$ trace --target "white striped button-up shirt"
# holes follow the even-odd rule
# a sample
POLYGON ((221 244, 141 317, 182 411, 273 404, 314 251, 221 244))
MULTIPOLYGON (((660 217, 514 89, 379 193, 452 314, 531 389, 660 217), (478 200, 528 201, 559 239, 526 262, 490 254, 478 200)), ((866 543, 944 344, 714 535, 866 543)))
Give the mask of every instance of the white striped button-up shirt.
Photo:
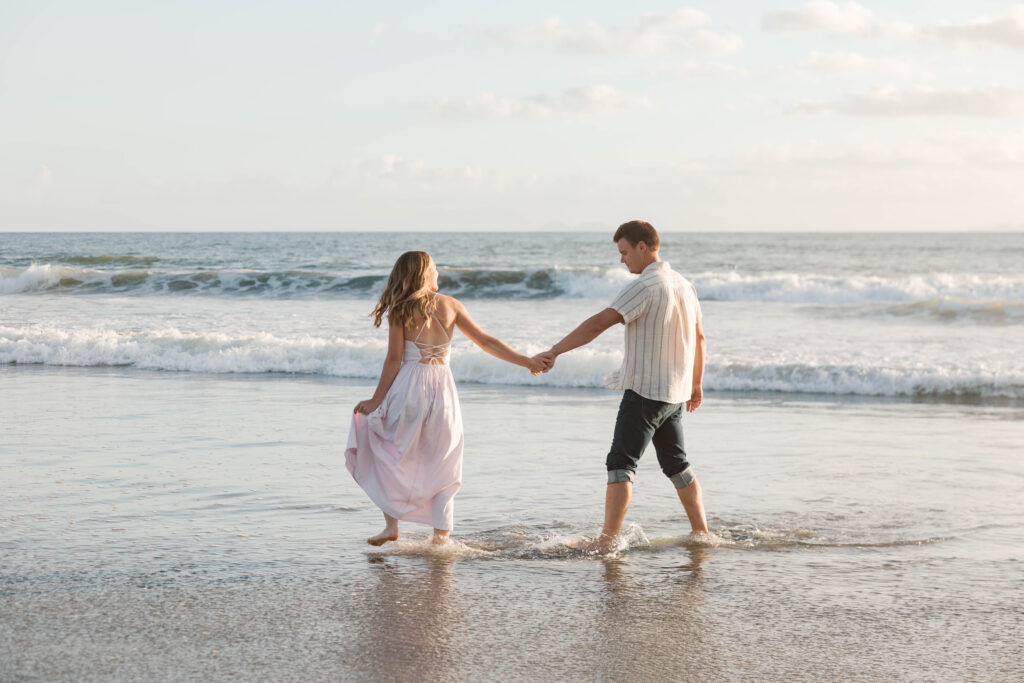
POLYGON ((625 323, 625 351, 622 367, 605 379, 608 388, 625 390, 630 389, 647 398, 670 403, 683 403, 691 397, 696 347, 696 326, 703 316, 694 286, 685 278, 671 269, 668 262, 660 261, 649 264, 636 280, 626 285, 610 306, 622 315, 625 323))

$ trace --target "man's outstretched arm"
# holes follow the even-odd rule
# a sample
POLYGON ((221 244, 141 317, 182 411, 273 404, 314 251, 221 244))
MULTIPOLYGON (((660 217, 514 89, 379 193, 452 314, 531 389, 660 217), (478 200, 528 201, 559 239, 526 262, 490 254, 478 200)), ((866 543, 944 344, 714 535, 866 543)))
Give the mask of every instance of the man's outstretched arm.
POLYGON ((619 312, 611 308, 607 308, 582 322, 579 326, 554 345, 549 350, 538 355, 539 357, 547 359, 553 364, 556 357, 566 352, 587 344, 613 325, 623 323, 624 319, 619 312))

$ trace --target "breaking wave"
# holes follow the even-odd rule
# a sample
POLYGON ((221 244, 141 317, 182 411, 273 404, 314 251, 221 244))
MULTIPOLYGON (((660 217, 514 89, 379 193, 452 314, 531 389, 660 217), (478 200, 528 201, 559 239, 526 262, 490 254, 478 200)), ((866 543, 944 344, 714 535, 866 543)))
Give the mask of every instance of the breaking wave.
MULTIPOLYGON (((379 375, 384 349, 380 342, 356 338, 302 335, 290 336, 265 333, 253 335, 185 332, 173 327, 145 332, 130 332, 99 328, 61 328, 43 325, 23 326, 0 326, 0 364, 42 364, 64 366, 123 366, 165 371, 215 373, 291 373, 372 379, 379 375)), ((778 363, 769 357, 758 363, 731 362, 726 358, 708 365, 704 384, 707 390, 878 396, 1024 398, 1024 369, 1011 358, 1001 367, 990 363, 891 365, 856 364, 837 356, 834 362, 778 363)), ((581 349, 559 358, 555 371, 534 378, 522 369, 497 360, 473 346, 460 346, 451 363, 456 380, 481 384, 603 388, 605 376, 621 364, 622 352, 581 349)), ((541 345, 523 345, 526 353, 543 351, 541 345)))
MULTIPOLYGON (((0 268, 0 294, 18 294, 38 292, 82 294, 258 296, 269 298, 362 298, 376 296, 383 287, 387 277, 387 273, 347 274, 302 270, 261 271, 253 270, 205 270, 190 272, 167 272, 144 269, 101 270, 78 265, 34 264, 24 269, 0 268)), ((530 270, 472 269, 442 268, 438 282, 443 292, 460 298, 537 298, 614 296, 630 277, 624 270, 580 267, 572 268, 553 267, 530 270)), ((96 260, 79 263, 107 265, 110 261, 96 260)))
MULTIPOLYGON (((781 303, 824 306, 869 306, 872 312, 897 316, 922 315, 945 319, 970 318, 998 322, 1024 319, 1024 277, 940 273, 888 278, 872 276, 834 276, 783 272, 749 275, 731 271, 694 274, 692 279, 703 301, 781 303)), ((34 264, 24 269, 0 267, 0 294, 24 294, 40 292, 79 294, 155 295, 333 299, 376 297, 386 281, 386 273, 345 274, 310 270, 199 270, 191 272, 170 272, 141 267, 106 269, 90 266, 150 266, 155 259, 136 257, 83 257, 69 260, 75 264, 34 264)), ((632 277, 620 267, 555 267, 535 269, 490 269, 442 268, 439 279, 441 291, 460 298, 493 299, 613 298, 632 277)))

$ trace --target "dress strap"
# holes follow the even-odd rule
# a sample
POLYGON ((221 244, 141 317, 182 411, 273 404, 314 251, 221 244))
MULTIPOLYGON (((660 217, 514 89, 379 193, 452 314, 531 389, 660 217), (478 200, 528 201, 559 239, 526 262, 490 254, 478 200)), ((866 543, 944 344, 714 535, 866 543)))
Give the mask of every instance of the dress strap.
MULTIPOLYGON (((442 331, 445 335, 447 339, 450 343, 451 339, 444 326, 433 311, 431 315, 442 331)), ((416 336, 413 340, 414 343, 419 343, 419 339, 427 323, 427 319, 425 318, 416 336)), ((436 302, 437 294, 435 291, 432 295, 432 299, 436 302)))
MULTIPOLYGON (((447 332, 443 324, 440 320, 436 315, 432 313, 432 316, 438 325, 441 330, 445 335, 448 342, 451 342, 451 337, 447 332)), ((421 330, 422 332, 422 327, 421 330)))
MULTIPOLYGON (((420 337, 426 325, 427 319, 425 318, 416 336, 413 340, 414 343, 418 343, 420 337)), ((435 319, 436 321, 436 316, 435 319)))

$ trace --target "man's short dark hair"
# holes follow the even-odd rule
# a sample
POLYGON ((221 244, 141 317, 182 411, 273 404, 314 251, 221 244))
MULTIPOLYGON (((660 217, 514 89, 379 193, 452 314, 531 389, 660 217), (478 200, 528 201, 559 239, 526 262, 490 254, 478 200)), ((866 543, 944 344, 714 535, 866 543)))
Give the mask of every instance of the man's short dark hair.
POLYGON ((633 220, 619 226, 613 237, 613 242, 617 243, 621 239, 625 237, 634 248, 641 241, 645 242, 650 251, 658 251, 660 244, 660 240, 657 232, 651 224, 645 221, 639 220, 633 220))

